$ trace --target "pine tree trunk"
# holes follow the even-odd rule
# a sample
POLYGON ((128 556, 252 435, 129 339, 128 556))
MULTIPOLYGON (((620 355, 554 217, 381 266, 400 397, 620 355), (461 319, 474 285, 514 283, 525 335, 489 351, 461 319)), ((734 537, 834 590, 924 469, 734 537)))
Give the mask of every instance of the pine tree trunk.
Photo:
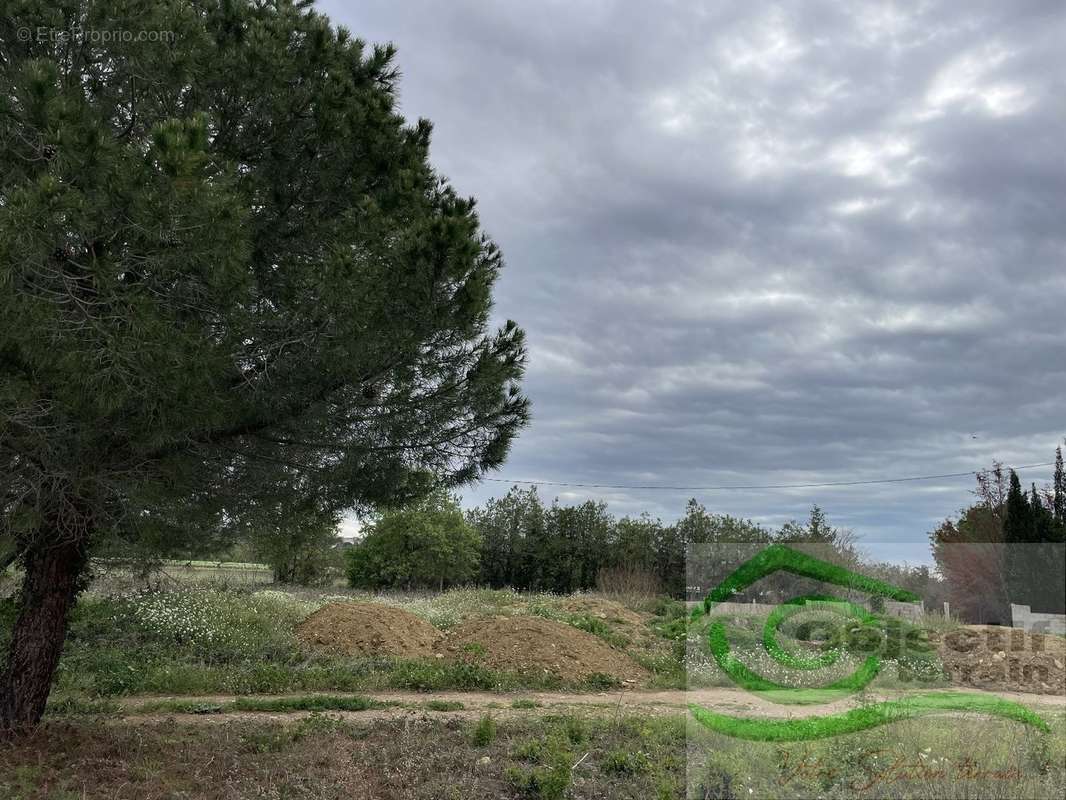
POLYGON ((79 537, 73 541, 62 539, 30 548, 25 555, 25 573, 21 590, 19 613, 12 632, 6 665, 0 685, 0 736, 31 728, 39 722, 43 714, 68 627, 69 615, 81 585, 80 578, 87 562, 87 537, 79 537))

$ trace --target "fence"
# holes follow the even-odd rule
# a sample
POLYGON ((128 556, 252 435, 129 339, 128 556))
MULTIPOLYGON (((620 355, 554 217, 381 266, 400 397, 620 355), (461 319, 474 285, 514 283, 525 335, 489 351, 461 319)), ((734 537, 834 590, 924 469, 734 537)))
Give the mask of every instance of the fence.
POLYGON ((1043 633, 1051 633, 1066 635, 1066 615, 1035 612, 1031 611, 1030 606, 1011 603, 1012 624, 1014 628, 1022 629, 1028 632, 1043 633))

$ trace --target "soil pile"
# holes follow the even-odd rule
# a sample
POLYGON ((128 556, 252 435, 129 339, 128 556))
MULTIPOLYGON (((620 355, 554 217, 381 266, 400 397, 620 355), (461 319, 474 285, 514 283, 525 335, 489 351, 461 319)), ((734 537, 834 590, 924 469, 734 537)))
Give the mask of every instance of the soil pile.
POLYGON ((376 603, 330 603, 315 612, 295 628, 297 639, 308 646, 335 651, 354 656, 386 656, 414 658, 432 655, 439 632, 426 621, 404 610, 376 603))
POLYGON ((627 684, 642 684, 649 676, 647 671, 623 653, 614 649, 596 636, 562 623, 537 617, 497 617, 467 621, 446 632, 437 646, 451 657, 475 662, 495 669, 514 672, 551 674, 568 681, 579 681, 597 674, 610 676, 627 684))
POLYGON ((941 635, 935 643, 940 659, 953 684, 995 690, 1051 694, 1066 694, 1066 638, 1053 635, 1029 634, 1019 629, 985 625, 970 625, 941 635))
POLYGON ((559 604, 558 609, 574 617, 585 617, 603 622, 614 632, 624 637, 633 643, 637 643, 646 648, 655 649, 655 645, 662 640, 647 625, 653 615, 645 615, 631 609, 619 602, 599 597, 581 595, 568 598, 559 604))
POLYGON ((623 626, 644 626, 647 618, 617 602, 601 598, 576 596, 569 598, 560 605, 562 609, 571 614, 592 616, 613 624, 623 626))

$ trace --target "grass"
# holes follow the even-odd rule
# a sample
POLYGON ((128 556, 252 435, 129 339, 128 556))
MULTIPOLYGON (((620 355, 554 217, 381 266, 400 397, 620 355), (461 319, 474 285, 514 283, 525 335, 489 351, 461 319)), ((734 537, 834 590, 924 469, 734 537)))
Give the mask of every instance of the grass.
POLYGON ((314 711, 340 710, 345 711, 361 711, 386 707, 387 703, 360 696, 328 696, 315 695, 296 698, 238 698, 233 701, 233 711, 265 712, 314 711))
MULTIPOLYGON (((57 674, 56 694, 70 703, 133 695, 279 694, 305 692, 361 692, 386 690, 595 691, 615 689, 619 683, 610 676, 594 675, 583 681, 565 682, 549 674, 517 674, 493 670, 467 660, 357 658, 306 651, 295 638, 294 627, 322 604, 339 599, 371 600, 401 607, 444 629, 471 616, 486 614, 522 615, 536 612, 573 623, 625 651, 653 672, 653 688, 684 687, 684 665, 677 641, 659 633, 656 627, 677 617, 653 619, 638 639, 631 639, 632 629, 595 617, 568 614, 562 606, 568 597, 507 591, 460 589, 434 596, 342 594, 310 590, 284 591, 243 586, 185 585, 162 591, 125 591, 115 594, 102 594, 103 585, 96 585, 78 601, 57 674)), ((15 612, 13 599, 0 599, 0 647, 5 647, 15 612)))
POLYGON ((424 703, 424 708, 431 711, 444 712, 463 710, 465 707, 463 703, 458 701, 438 700, 432 700, 424 703))
POLYGON ((505 775, 512 791, 522 797, 537 800, 559 800, 580 785, 580 797, 643 797, 672 799, 683 797, 684 753, 685 730, 680 717, 668 717, 547 715, 541 718, 536 736, 517 742, 509 752, 510 760, 519 762, 506 768, 505 775))
MULTIPOLYGON (((794 742, 747 741, 712 731, 685 717, 631 715, 589 710, 574 714, 540 714, 459 725, 439 718, 362 722, 358 716, 343 720, 318 710, 291 722, 246 718, 203 726, 181 721, 130 726, 73 717, 47 724, 31 739, 0 747, 0 797, 22 800, 47 797, 123 800, 153 796, 180 796, 215 799, 254 796, 337 800, 351 796, 352 786, 368 786, 380 800, 496 797, 579 798, 778 798, 945 800, 964 798, 1060 800, 1066 787, 1066 713, 1048 714, 1049 732, 1011 721, 969 715, 902 720, 872 729, 817 740, 794 742), (403 764, 403 769, 382 769, 385 764, 403 764)), ((305 699, 269 698, 274 708, 309 708, 305 699)))
POLYGON ((942 692, 911 695, 897 700, 866 705, 843 713, 792 719, 762 719, 735 717, 719 714, 698 706, 689 707, 695 719, 709 729, 736 738, 759 741, 798 741, 833 737, 867 729, 908 718, 944 711, 959 711, 974 712, 1016 721, 1046 732, 1050 730, 1045 720, 1022 705, 996 697, 963 692, 942 692))
POLYGON ((688 789, 690 797, 728 797, 821 798, 825 800, 852 798, 894 798, 898 800, 947 800, 987 798, 1061 799, 1066 791, 1066 715, 1059 712, 1049 716, 1049 732, 1012 721, 983 718, 976 715, 932 717, 899 721, 881 727, 817 740, 794 742, 750 741, 708 730, 693 719, 688 722, 688 789))
POLYGON ((588 615, 570 615, 566 621, 572 626, 597 636, 617 648, 625 650, 631 643, 631 639, 623 634, 617 632, 604 620, 588 615))
POLYGON ((208 800, 239 797, 281 797, 293 800, 340 800, 362 792, 382 800, 481 800, 485 798, 597 798, 682 800, 685 780, 683 718, 627 716, 605 718, 557 716, 460 725, 438 718, 366 722, 314 713, 294 723, 252 718, 206 725, 177 721, 128 727, 80 720, 47 725, 32 739, 0 748, 0 797, 18 800, 37 798, 83 798, 87 800, 140 800, 146 797, 193 797, 208 800), (647 753, 649 771, 621 772, 609 753, 647 753), (533 755, 524 748, 528 741, 551 740, 552 746, 533 755), (477 730, 491 730, 493 734, 477 736, 477 730))
POLYGON ((309 695, 296 697, 239 697, 232 701, 218 703, 193 699, 174 699, 148 700, 129 709, 128 713, 145 714, 217 714, 233 712, 272 712, 277 713, 307 711, 313 712, 332 711, 346 711, 355 712, 387 707, 394 704, 360 696, 350 696, 309 695))

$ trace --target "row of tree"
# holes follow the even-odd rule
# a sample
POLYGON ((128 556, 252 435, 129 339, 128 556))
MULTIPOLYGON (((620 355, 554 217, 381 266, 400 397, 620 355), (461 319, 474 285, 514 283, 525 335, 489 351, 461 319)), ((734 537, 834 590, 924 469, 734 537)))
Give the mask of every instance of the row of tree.
POLYGON ((1053 484, 1024 491, 1016 474, 998 464, 977 476, 977 502, 929 534, 936 568, 871 562, 858 554, 853 532, 833 526, 816 504, 805 523, 789 522, 775 530, 749 520, 709 512, 693 498, 678 521, 669 525, 647 514, 617 518, 608 512, 606 503, 590 501, 577 505, 545 504, 536 488, 514 489, 463 515, 455 498, 439 492, 414 507, 384 513, 371 523, 365 538, 348 553, 347 572, 351 585, 368 588, 437 588, 464 583, 566 593, 605 585, 609 581, 627 581, 678 597, 703 592, 699 584, 723 559, 701 545, 786 543, 819 546, 819 555, 918 593, 931 609, 949 600, 955 614, 969 621, 1010 623, 1010 603, 1029 604, 1034 610, 1062 613, 1066 543, 1066 470, 1058 447, 1053 484))
POLYGON ((789 522, 776 531, 733 516, 711 514, 695 500, 690 500, 682 518, 670 525, 648 515, 614 517, 603 502, 588 501, 579 505, 545 504, 536 489, 513 488, 501 498, 495 498, 463 515, 454 497, 438 493, 416 506, 383 514, 372 523, 363 539, 349 551, 347 569, 351 585, 368 588, 435 588, 471 582, 487 586, 565 593, 593 588, 607 581, 640 580, 647 588, 680 597, 686 594, 686 554, 693 545, 733 542, 764 544, 776 541, 821 543, 842 556, 854 550, 851 532, 832 527, 820 507, 814 506, 806 523, 789 522))
POLYGON ((954 612, 966 621, 1011 624, 1010 603, 1029 605, 1035 612, 1066 613, 1066 474, 1061 447, 1056 449, 1054 476, 1051 486, 1040 488, 1034 484, 1025 492, 1016 473, 999 465, 977 477, 977 501, 955 518, 946 520, 930 534, 933 557, 947 584, 947 597, 954 612))

